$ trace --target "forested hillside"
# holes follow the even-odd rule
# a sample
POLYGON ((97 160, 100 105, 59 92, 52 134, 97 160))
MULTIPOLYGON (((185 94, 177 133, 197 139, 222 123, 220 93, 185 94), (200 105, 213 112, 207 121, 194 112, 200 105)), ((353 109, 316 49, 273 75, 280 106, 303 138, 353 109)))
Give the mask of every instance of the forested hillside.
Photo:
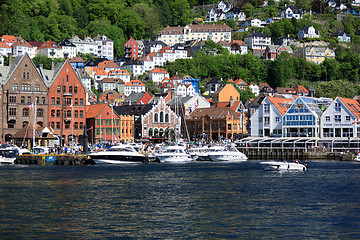
POLYGON ((66 37, 70 39, 72 35, 78 35, 82 38, 86 35, 94 36, 98 34, 104 34, 111 38, 114 42, 117 56, 122 55, 122 46, 130 36, 136 39, 150 39, 154 38, 159 30, 168 25, 184 25, 190 23, 193 17, 191 9, 193 6, 217 2, 213 0, 105 0, 2 0, 0 14, 0 30, 1 34, 9 34, 17 36, 21 36, 26 40, 45 41, 51 39, 55 41, 59 41, 66 37))

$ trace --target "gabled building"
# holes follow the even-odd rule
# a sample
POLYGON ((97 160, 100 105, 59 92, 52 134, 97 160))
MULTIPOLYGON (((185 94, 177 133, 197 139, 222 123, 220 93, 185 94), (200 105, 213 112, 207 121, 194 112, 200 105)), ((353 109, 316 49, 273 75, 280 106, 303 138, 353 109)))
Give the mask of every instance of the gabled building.
POLYGON ((259 94, 259 86, 257 84, 253 83, 251 83, 250 85, 249 83, 250 90, 251 88, 252 94, 253 92, 255 96, 258 96, 259 94))
POLYGON ((73 67, 77 74, 83 85, 87 91, 91 91, 91 89, 93 86, 92 80, 91 78, 86 71, 82 70, 80 71, 77 69, 73 67))
POLYGON ((218 78, 212 78, 206 85, 207 90, 208 88, 209 95, 211 95, 216 92, 217 92, 219 88, 223 87, 225 85, 222 82, 222 80, 218 78))
POLYGON ((86 124, 88 129, 90 129, 88 132, 88 137, 89 141, 92 145, 97 144, 112 143, 121 142, 122 139, 134 139, 131 138, 133 123, 133 117, 129 116, 122 118, 108 104, 95 104, 86 106, 86 124))
POLYGON ((227 20, 241 21, 245 21, 246 20, 246 16, 244 12, 239 8, 235 7, 232 8, 227 12, 225 14, 227 20))
POLYGON ((267 46, 264 53, 264 58, 267 60, 274 60, 283 52, 288 52, 292 57, 293 52, 292 48, 290 46, 284 45, 269 45, 271 46, 267 46))
POLYGON ((83 70, 85 66, 85 61, 80 57, 74 57, 69 60, 69 61, 71 65, 74 69, 83 70))
POLYGON ((336 38, 340 41, 338 42, 343 42, 350 43, 351 41, 351 36, 343 31, 338 31, 336 32, 331 35, 334 38, 336 38))
POLYGON ((282 18, 293 19, 291 18, 300 19, 303 17, 303 12, 300 8, 300 10, 294 6, 287 6, 282 12, 281 10, 280 17, 282 18))
POLYGON ((12 49, 8 44, 4 42, 0 42, 0 54, 4 56, 10 56, 8 55, 12 54, 12 49))
POLYGON ((127 97, 128 96, 132 93, 134 92, 137 93, 141 92, 145 92, 146 90, 145 84, 144 84, 139 80, 131 80, 130 82, 126 83, 125 82, 124 93, 127 97))
POLYGON ((213 104, 215 105, 220 102, 239 101, 240 101, 240 94, 232 84, 228 83, 223 87, 218 89, 213 95, 213 104))
POLYGON ((309 96, 310 94, 309 90, 307 89, 302 85, 297 85, 295 89, 296 94, 299 96, 309 96))
POLYGON ((48 103, 48 86, 44 81, 38 70, 27 53, 23 55, 20 55, 9 61, 9 66, 4 66, 0 68, 1 82, 1 111, 2 115, 0 117, 1 141, 6 142, 10 141, 12 136, 23 127, 31 123, 34 124, 34 122, 39 125, 44 127, 49 126, 48 103))
POLYGON ((124 57, 127 59, 137 59, 139 56, 138 47, 139 49, 139 44, 132 38, 130 38, 124 45, 124 57))
POLYGON ((310 47, 306 47, 304 53, 305 56, 304 56, 307 61, 319 64, 325 61, 325 58, 334 59, 335 59, 335 51, 329 48, 325 47, 318 47, 312 46, 310 47))
POLYGON ((120 68, 120 69, 125 70, 129 70, 131 75, 135 77, 143 74, 144 72, 144 64, 140 61, 136 59, 133 59, 123 64, 120 68))
POLYGON ((94 40, 89 37, 84 36, 84 40, 81 39, 77 36, 73 36, 70 40, 76 47, 76 52, 78 53, 91 54, 95 56, 97 56, 98 45, 94 40))
POLYGON ((165 103, 171 107, 171 109, 175 110, 176 103, 177 105, 178 103, 178 107, 180 107, 184 109, 184 113, 186 117, 187 116, 197 108, 210 108, 210 103, 203 97, 199 94, 196 94, 193 96, 179 97, 178 99, 174 98, 173 98, 165 103))
POLYGON ((323 113, 320 121, 322 130, 320 135, 321 137, 338 138, 351 138, 360 136, 359 122, 360 116, 360 105, 358 101, 354 99, 350 99, 341 97, 337 97, 328 107, 323 113))
POLYGON ((279 96, 281 96, 288 99, 292 99, 296 98, 293 96, 296 95, 297 92, 296 91, 294 88, 286 87, 277 87, 275 90, 276 94, 279 96))
POLYGON ((163 94, 169 90, 174 90, 175 88, 174 84, 172 82, 168 81, 165 81, 161 84, 160 89, 161 94, 163 94))
POLYGON ((154 83, 159 84, 163 79, 168 78, 170 77, 168 72, 165 69, 161 68, 155 68, 149 72, 149 80, 152 80, 154 83))
POLYGON ((62 47, 58 44, 50 40, 48 40, 39 47, 38 47, 36 51, 36 55, 45 56, 49 58, 62 58, 64 57, 62 47))
POLYGON ((172 48, 175 53, 175 59, 184 59, 188 58, 188 52, 184 45, 185 44, 179 43, 174 45, 173 44, 172 48))
POLYGON ((319 32, 312 26, 308 27, 303 27, 298 33, 298 39, 301 40, 304 38, 319 38, 320 36, 319 32))
POLYGON ((283 118, 283 137, 320 137, 320 130, 321 126, 320 123, 320 119, 322 115, 324 110, 329 106, 333 99, 323 98, 298 97, 291 106, 285 114, 283 118))
POLYGON ((251 135, 252 137, 256 136, 261 137, 282 137, 282 123, 283 117, 288 109, 294 101, 286 98, 282 98, 266 96, 261 102, 260 106, 257 109, 252 115, 250 120, 251 122, 251 135))
POLYGON ((247 83, 243 80, 240 78, 234 81, 236 86, 240 89, 238 90, 246 90, 246 87, 248 87, 247 83))
POLYGON ((130 81, 130 73, 126 70, 110 70, 108 73, 108 77, 111 78, 116 78, 120 79, 126 83, 130 81))
POLYGON ((93 38, 93 39, 97 45, 97 56, 100 57, 106 58, 110 60, 114 60, 114 42, 108 37, 107 36, 98 34, 97 36, 93 38))
MULTIPOLYGON (((11 45, 12 55, 13 56, 17 56, 21 55, 28 54, 31 59, 35 57, 35 52, 33 48, 29 43, 24 40, 20 40, 11 45)), ((1 46, 1 42, 0 44, 1 46)))
POLYGON ((121 84, 125 84, 121 79, 111 78, 105 78, 100 81, 100 89, 103 91, 111 90, 116 91, 118 90, 118 85, 121 84))
POLYGON ((62 63, 58 63, 52 71, 41 71, 44 78, 50 79, 48 100, 49 108, 49 118, 50 126, 54 131, 57 136, 62 136, 62 144, 76 141, 76 138, 83 133, 84 125, 86 122, 85 112, 86 96, 87 96, 85 88, 75 71, 68 60, 62 63))
POLYGON ((294 44, 294 38, 292 36, 288 35, 285 35, 278 37, 274 39, 274 45, 283 45, 290 46, 294 44))
POLYGON ((71 41, 66 38, 59 42, 59 46, 60 45, 62 49, 63 55, 62 57, 66 59, 71 59, 75 58, 77 53, 76 51, 76 47, 71 41))
POLYGON ((239 54, 244 55, 248 53, 248 49, 247 44, 240 40, 232 40, 231 43, 231 54, 239 54))
POLYGON ((271 37, 261 32, 253 32, 244 37, 244 41, 247 45, 249 49, 251 49, 255 51, 265 51, 266 47, 271 45, 271 37))

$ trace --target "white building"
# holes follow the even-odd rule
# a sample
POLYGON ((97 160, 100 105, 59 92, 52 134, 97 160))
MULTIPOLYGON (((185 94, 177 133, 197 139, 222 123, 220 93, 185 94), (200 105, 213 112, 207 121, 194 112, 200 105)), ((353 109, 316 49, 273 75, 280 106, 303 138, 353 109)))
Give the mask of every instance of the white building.
POLYGON ((105 78, 100 81, 100 84, 102 91, 111 90, 117 90, 118 88, 118 79, 112 78, 105 78))
POLYGON ((354 99, 350 99, 341 97, 337 97, 329 106, 323 113, 321 117, 321 136, 334 138, 335 137, 341 138, 356 137, 360 137, 360 125, 359 121, 360 117, 360 104, 354 99))
POLYGON ((167 27, 163 29, 157 39, 160 41, 162 41, 168 45, 171 46, 177 43, 184 43, 190 40, 207 40, 209 39, 215 42, 224 41, 231 42, 231 28, 224 24, 205 24, 193 25, 191 24, 184 27, 167 27))
POLYGON ((303 17, 303 12, 304 11, 300 10, 294 6, 287 6, 282 12, 281 10, 280 17, 282 18, 293 19, 291 18, 300 19, 303 17))
POLYGON ((108 73, 108 77, 110 78, 114 78, 121 79, 125 83, 130 82, 130 73, 126 70, 110 70, 108 73))
MULTIPOLYGON (((23 40, 20 40, 11 45, 11 48, 12 56, 16 56, 23 55, 27 53, 31 59, 35 57, 35 52, 32 46, 27 42, 23 40)), ((0 44, 1 46, 1 42, 0 44)))
POLYGON ((36 55, 47 56, 45 57, 52 58, 63 58, 63 51, 60 45, 50 40, 48 40, 39 47, 38 47, 36 51, 36 55))
POLYGON ((255 51, 265 51, 266 47, 271 45, 271 37, 270 37, 264 33, 260 32, 252 32, 252 33, 244 37, 244 41, 247 45, 249 49, 251 49, 255 51))
POLYGON ((232 40, 230 46, 231 44, 231 49, 230 53, 233 54, 239 54, 244 55, 248 53, 248 47, 246 43, 240 40, 232 40))
POLYGON ((120 68, 123 70, 129 70, 131 75, 135 77, 141 75, 145 73, 143 65, 143 63, 137 59, 133 59, 123 64, 120 68))
POLYGON ((253 92, 255 96, 258 96, 259 94, 259 90, 260 92, 259 87, 257 84, 253 83, 252 83, 250 84, 249 85, 250 90, 251 88, 252 94, 253 92))
POLYGON ((106 58, 110 60, 113 60, 114 58, 114 44, 112 40, 106 36, 104 35, 98 35, 92 39, 97 43, 97 56, 106 58))
POLYGON ((298 39, 301 40, 304 38, 319 38, 320 36, 318 30, 317 30, 312 26, 310 27, 303 27, 298 33, 298 39))
POLYGON ((63 50, 63 57, 71 59, 77 56, 76 51, 76 47, 71 41, 66 38, 59 42, 59 44, 63 50))
POLYGON ((246 19, 246 17, 245 13, 238 8, 234 7, 236 8, 233 8, 227 12, 226 12, 225 16, 226 14, 226 18, 227 20, 231 19, 229 20, 240 21, 245 21, 246 19))
POLYGON ((291 105, 292 101, 285 98, 281 98, 266 96, 261 103, 259 107, 250 118, 251 122, 251 136, 268 137, 281 137, 283 133, 282 130, 283 125, 282 121, 285 114, 289 106, 291 105))
POLYGON ((8 44, 4 42, 0 42, 0 54, 4 56, 7 56, 12 53, 12 49, 8 44))
POLYGON ((91 54, 97 56, 98 45, 94 40, 89 37, 86 37, 86 35, 84 40, 81 39, 77 36, 73 36, 70 40, 76 47, 76 52, 78 53, 91 54))
POLYGON ((125 82, 124 90, 124 94, 127 96, 134 92, 137 93, 142 92, 146 92, 146 88, 144 84, 139 80, 131 80, 130 82, 126 83, 125 82))
POLYGON ((320 137, 320 119, 322 115, 323 111, 322 109, 326 109, 332 101, 332 99, 324 98, 320 98, 302 97, 302 96, 297 98, 289 109, 285 114, 283 120, 283 136, 288 137, 320 137))
POLYGON ((149 72, 149 80, 151 80, 155 83, 160 84, 160 83, 163 79, 168 78, 170 77, 168 72, 165 69, 161 68, 157 68, 153 69, 153 70, 149 72))

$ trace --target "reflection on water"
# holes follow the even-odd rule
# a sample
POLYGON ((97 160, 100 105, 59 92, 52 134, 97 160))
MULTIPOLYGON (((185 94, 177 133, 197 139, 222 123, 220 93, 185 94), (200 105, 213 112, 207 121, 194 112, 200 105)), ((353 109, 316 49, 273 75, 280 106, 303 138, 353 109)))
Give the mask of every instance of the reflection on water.
POLYGON ((124 165, 118 166, 0 166, 0 218, 1 224, 0 239, 32 239, 62 239, 66 238, 83 239, 128 238, 202 238, 275 239, 273 238, 295 239, 356 239, 360 237, 360 164, 345 162, 310 162, 310 169, 305 172, 273 172, 263 171, 258 161, 250 161, 239 163, 222 163, 156 164, 124 165))

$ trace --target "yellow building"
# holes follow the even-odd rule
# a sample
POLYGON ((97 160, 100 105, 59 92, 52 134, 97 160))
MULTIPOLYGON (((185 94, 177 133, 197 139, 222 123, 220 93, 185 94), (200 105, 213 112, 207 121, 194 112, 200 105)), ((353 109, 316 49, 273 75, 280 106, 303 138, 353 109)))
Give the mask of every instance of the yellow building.
POLYGON ((223 87, 218 89, 213 95, 213 104, 215 105, 220 102, 227 102, 236 101, 240 101, 240 94, 234 86, 233 84, 229 83, 223 87))
POLYGON ((318 47, 312 46, 310 47, 306 47, 305 50, 305 58, 307 61, 319 64, 325 61, 325 58, 335 59, 335 52, 331 49, 323 47, 318 47))
POLYGON ((132 115, 120 115, 120 141, 123 142, 133 142, 134 140, 134 116, 132 115))

